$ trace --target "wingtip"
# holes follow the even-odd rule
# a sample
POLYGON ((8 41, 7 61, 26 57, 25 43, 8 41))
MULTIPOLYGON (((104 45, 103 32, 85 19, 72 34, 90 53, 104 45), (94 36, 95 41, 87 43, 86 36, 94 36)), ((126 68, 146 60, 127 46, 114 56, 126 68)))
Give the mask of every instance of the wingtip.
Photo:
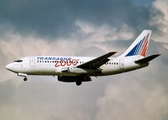
POLYGON ((114 54, 118 52, 109 52, 110 54, 114 54))
POLYGON ((155 57, 162 55, 160 54, 154 54, 154 56, 157 56, 155 57))

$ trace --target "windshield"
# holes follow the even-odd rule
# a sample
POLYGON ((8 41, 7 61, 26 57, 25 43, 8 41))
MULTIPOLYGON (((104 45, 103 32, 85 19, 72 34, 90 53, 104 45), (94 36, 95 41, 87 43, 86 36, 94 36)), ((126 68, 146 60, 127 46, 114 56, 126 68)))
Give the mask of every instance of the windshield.
POLYGON ((24 60, 16 60, 13 62, 22 62, 24 60))

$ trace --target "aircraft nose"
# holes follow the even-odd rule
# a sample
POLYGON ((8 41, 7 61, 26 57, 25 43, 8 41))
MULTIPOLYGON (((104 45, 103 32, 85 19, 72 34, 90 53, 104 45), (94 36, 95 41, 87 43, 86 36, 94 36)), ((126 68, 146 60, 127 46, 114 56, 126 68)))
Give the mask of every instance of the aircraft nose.
POLYGON ((8 70, 12 70, 12 66, 14 65, 10 64, 9 64, 4 67, 8 70))

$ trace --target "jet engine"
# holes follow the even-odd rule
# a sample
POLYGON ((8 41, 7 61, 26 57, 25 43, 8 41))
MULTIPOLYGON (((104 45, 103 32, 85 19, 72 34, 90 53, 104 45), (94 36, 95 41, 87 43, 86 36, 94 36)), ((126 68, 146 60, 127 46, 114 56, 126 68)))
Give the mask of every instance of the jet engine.
POLYGON ((77 84, 78 86, 82 84, 82 82, 92 81, 90 80, 92 79, 88 76, 58 76, 58 80, 64 82, 76 82, 76 86, 77 84))

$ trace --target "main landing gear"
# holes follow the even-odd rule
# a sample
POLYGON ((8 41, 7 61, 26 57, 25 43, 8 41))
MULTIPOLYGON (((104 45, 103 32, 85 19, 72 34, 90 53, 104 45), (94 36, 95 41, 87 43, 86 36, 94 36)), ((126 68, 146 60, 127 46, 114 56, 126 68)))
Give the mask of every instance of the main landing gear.
POLYGON ((92 81, 90 80, 92 79, 88 76, 79 76, 76 81, 76 85, 79 86, 83 83, 82 82, 92 81))
POLYGON ((76 83, 77 86, 79 86, 83 83, 82 82, 81 80, 77 80, 76 83))

